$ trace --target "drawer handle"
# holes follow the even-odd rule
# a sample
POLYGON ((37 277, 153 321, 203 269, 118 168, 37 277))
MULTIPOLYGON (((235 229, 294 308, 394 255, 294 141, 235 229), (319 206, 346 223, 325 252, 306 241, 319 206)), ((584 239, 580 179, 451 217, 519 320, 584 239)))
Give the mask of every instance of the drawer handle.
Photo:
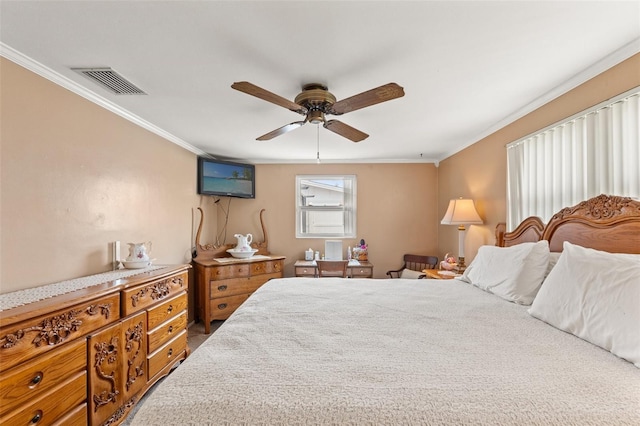
POLYGON ((38 411, 31 420, 30 422, 31 424, 35 424, 39 422, 42 418, 42 412, 43 411, 39 410, 38 411))
POLYGON ((173 349, 171 348, 169 348, 168 355, 168 357, 171 357, 173 354, 173 349))
POLYGON ((169 326, 168 331, 170 333, 174 332, 173 331, 173 326, 169 326))
POLYGON ((220 285, 219 287, 218 285, 218 289, 219 291, 223 291, 227 290, 227 285, 220 285))
POLYGON ((173 310, 174 309, 172 305, 169 305, 168 309, 167 310, 168 313, 171 313, 173 310))
POLYGON ((220 304, 218 305, 218 309, 222 310, 226 308, 227 306, 227 304, 225 303, 220 304))
POLYGON ((41 382, 43 378, 43 374, 42 372, 38 372, 33 378, 31 381, 31 382, 33 385, 37 385, 41 382))

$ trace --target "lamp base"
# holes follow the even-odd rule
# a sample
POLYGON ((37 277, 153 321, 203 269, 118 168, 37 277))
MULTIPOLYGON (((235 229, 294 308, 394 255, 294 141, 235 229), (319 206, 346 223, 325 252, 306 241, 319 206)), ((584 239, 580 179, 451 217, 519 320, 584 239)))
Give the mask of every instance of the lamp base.
POLYGON ((461 274, 466 270, 467 266, 465 263, 465 261, 464 257, 459 257, 458 260, 456 267, 454 269, 455 272, 459 274, 461 274))

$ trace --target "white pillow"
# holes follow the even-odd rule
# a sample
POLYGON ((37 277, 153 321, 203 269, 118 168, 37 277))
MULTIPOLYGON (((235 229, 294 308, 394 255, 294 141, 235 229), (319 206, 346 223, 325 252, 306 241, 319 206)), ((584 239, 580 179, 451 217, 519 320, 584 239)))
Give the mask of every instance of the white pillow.
POLYGON ((545 277, 550 273, 553 268, 557 263, 561 255, 561 253, 557 252, 550 252, 549 255, 549 261, 547 269, 545 275, 545 277))
POLYGON ((547 277, 529 311, 531 315, 555 327, 570 333, 605 349, 620 357, 629 361, 640 368, 640 255, 622 254, 613 254, 583 247, 564 242, 563 252, 558 262, 547 277))
POLYGON ((421 276, 426 274, 420 271, 416 271, 406 268, 401 271, 400 276, 399 278, 410 279, 417 279, 421 276))
POLYGON ((507 300, 524 305, 530 305, 535 297, 546 274, 549 262, 549 250, 548 241, 542 240, 535 243, 524 243, 509 247, 481 246, 477 255, 464 273, 462 279, 484 290, 495 294, 507 300))

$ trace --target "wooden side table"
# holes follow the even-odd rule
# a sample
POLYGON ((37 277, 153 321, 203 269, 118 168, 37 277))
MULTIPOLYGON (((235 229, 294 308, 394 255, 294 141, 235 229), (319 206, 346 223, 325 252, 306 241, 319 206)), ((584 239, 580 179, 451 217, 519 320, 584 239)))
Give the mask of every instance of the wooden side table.
POLYGON ((449 273, 450 271, 441 270, 433 269, 426 269, 422 271, 422 272, 426 274, 427 278, 432 279, 453 279, 453 278, 461 276, 461 274, 457 274, 451 275, 449 273))
MULTIPOLYGON (((373 264, 367 261, 360 261, 358 265, 347 265, 347 276, 350 278, 373 278, 373 264)), ((297 260, 294 265, 296 277, 318 277, 317 267, 313 261, 297 260)))

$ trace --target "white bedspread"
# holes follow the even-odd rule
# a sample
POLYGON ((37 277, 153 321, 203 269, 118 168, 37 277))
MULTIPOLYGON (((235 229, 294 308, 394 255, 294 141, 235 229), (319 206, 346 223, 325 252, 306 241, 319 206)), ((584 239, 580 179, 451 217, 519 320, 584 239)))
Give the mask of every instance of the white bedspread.
POLYGON ((526 309, 456 280, 397 280, 288 278, 272 280, 257 291, 199 348, 154 390, 135 416, 133 425, 276 424, 417 424, 640 425, 640 369, 593 345, 557 330, 528 315, 526 309))

